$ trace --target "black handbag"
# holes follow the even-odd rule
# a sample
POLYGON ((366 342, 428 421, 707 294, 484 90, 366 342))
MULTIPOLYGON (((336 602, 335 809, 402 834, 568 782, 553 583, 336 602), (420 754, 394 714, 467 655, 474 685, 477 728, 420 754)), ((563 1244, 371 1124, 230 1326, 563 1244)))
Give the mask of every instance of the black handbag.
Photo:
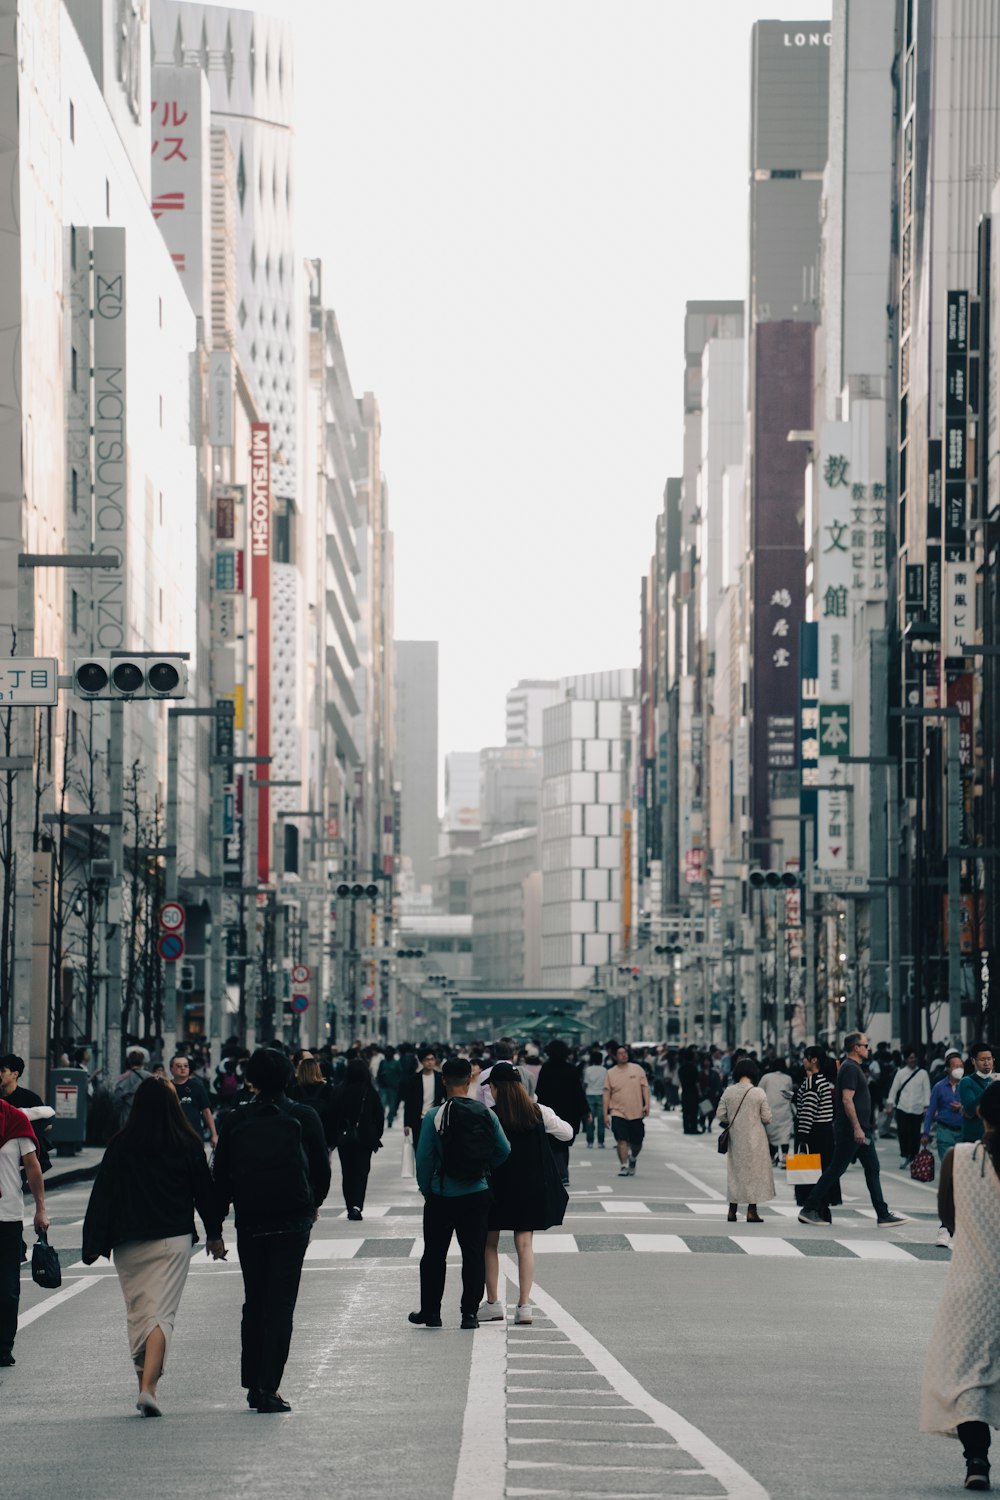
POLYGON ((42 1288, 53 1289, 60 1287, 62 1283, 61 1266, 57 1250, 48 1244, 47 1235, 44 1231, 38 1231, 38 1239, 32 1250, 31 1271, 33 1281, 42 1288))
POLYGON ((717 1149, 719 1154, 727 1154, 729 1149, 729 1133, 733 1123, 734 1123, 750 1090, 748 1088, 744 1094, 731 1121, 725 1126, 720 1131, 717 1142, 717 1149))
POLYGON ((557 1227, 563 1223, 569 1199, 568 1192, 562 1180, 556 1159, 550 1147, 544 1127, 540 1127, 540 1141, 542 1157, 542 1170, 544 1203, 546 1223, 545 1228, 557 1227))

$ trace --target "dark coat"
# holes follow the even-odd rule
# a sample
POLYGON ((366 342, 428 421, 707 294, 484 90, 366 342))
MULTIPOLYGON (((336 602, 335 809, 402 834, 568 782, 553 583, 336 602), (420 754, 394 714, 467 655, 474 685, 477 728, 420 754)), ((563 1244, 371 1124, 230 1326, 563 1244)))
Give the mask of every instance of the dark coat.
POLYGON ((590 1114, 590 1109, 580 1076, 572 1064, 567 1061, 559 1062, 548 1061, 541 1066, 536 1085, 536 1098, 538 1102, 546 1105, 571 1126, 575 1136, 585 1117, 590 1114))
POLYGON ((276 1215, 268 1203, 252 1199, 241 1203, 236 1195, 232 1164, 234 1136, 253 1120, 260 1105, 274 1106, 282 1115, 290 1115, 300 1123, 301 1143, 312 1208, 318 1210, 329 1192, 331 1181, 330 1160, 319 1116, 313 1108, 280 1095, 275 1097, 256 1096, 254 1102, 230 1111, 220 1122, 218 1143, 213 1158, 213 1176, 225 1213, 232 1204, 236 1210, 237 1226, 284 1228, 281 1212, 276 1215))
MULTIPOLYGON (((423 1074, 419 1071, 405 1079, 400 1088, 400 1099, 403 1110, 403 1124, 416 1136, 422 1118, 423 1102, 423 1074)), ((445 1096, 444 1082, 439 1071, 434 1073, 435 1083, 433 1106, 443 1103, 445 1096)))
POLYGON ((197 1141, 154 1156, 136 1157, 118 1135, 110 1141, 95 1179, 83 1227, 83 1259, 88 1265, 101 1256, 109 1256, 113 1247, 131 1240, 155 1240, 190 1234, 193 1243, 198 1239, 194 1221, 194 1208, 198 1210, 209 1239, 221 1238, 223 1211, 203 1151, 197 1141))
POLYGON ((493 1170, 490 1182, 492 1197, 489 1212, 489 1228, 496 1230, 544 1230, 562 1222, 568 1197, 559 1180, 559 1175, 544 1127, 541 1123, 527 1132, 512 1132, 508 1137, 511 1149, 509 1157, 493 1170))
POLYGON ((336 1090, 331 1084, 324 1082, 317 1084, 294 1084, 289 1092, 289 1097, 296 1102, 305 1104, 314 1109, 319 1116, 328 1149, 332 1149, 335 1144, 335 1132, 333 1124, 333 1102, 335 1098, 336 1090))
POLYGON ((333 1092, 331 1108, 332 1145, 337 1145, 340 1132, 346 1127, 356 1127, 359 1138, 356 1145, 370 1153, 381 1148, 384 1128, 384 1113, 376 1088, 370 1085, 360 1089, 345 1084, 337 1087, 333 1092))

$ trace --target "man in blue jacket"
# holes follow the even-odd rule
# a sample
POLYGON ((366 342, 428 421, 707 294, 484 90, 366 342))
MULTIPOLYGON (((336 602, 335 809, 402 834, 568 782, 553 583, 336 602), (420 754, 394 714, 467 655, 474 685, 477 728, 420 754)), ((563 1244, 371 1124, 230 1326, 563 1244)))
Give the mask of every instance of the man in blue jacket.
POLYGON ((962 1108, 962 1126, 961 1141, 974 1142, 982 1139, 984 1132, 983 1123, 977 1112, 980 1099, 994 1079, 994 1062, 992 1046, 984 1041, 974 1045, 970 1050, 970 1058, 974 1071, 963 1078, 959 1085, 959 1097, 962 1108))
POLYGON ((478 1328, 477 1312, 485 1290, 485 1254, 490 1196, 487 1174, 510 1155, 510 1144, 493 1111, 465 1096, 471 1077, 471 1065, 466 1058, 450 1058, 441 1068, 446 1097, 443 1104, 431 1109, 423 1121, 416 1156, 416 1178, 424 1199, 423 1232, 424 1248, 420 1263, 421 1309, 408 1315, 411 1323, 432 1328, 442 1327, 441 1307, 446 1275, 446 1259, 453 1232, 457 1236, 462 1255, 461 1328, 478 1328), (446 1154, 453 1173, 445 1171, 446 1154))

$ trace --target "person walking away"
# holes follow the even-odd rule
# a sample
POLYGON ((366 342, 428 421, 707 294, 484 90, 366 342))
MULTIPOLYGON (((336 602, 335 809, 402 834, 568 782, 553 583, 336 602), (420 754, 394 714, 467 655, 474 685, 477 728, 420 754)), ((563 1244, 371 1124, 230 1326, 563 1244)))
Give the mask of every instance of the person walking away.
POLYGON ((485 1256, 490 1196, 488 1177, 510 1154, 510 1143, 493 1111, 465 1095, 472 1071, 468 1059, 448 1058, 442 1069, 446 1097, 443 1105, 433 1107, 421 1131, 416 1158, 416 1177, 424 1202, 423 1225, 423 1251, 420 1262, 420 1308, 409 1314, 409 1323, 430 1328, 442 1327, 441 1308, 446 1276, 446 1258, 453 1234, 457 1235, 462 1257, 461 1329, 478 1328, 478 1311, 485 1287, 485 1256))
POLYGON ((546 1058, 538 1074, 535 1098, 538 1104, 546 1104, 554 1115, 569 1124, 571 1132, 569 1139, 550 1132, 550 1147, 556 1159, 563 1185, 569 1184, 569 1152, 583 1121, 591 1120, 590 1107, 579 1074, 569 1060, 569 1049, 566 1043, 557 1038, 548 1043, 546 1058))
POLYGON ((333 1135, 341 1165, 343 1194, 348 1220, 362 1221, 367 1185, 373 1153, 381 1148, 385 1121, 378 1091, 373 1085, 367 1064, 357 1058, 347 1065, 344 1083, 333 1092, 332 1121, 333 1135))
POLYGON ((610 1125, 617 1147, 620 1165, 618 1176, 634 1176, 638 1157, 643 1145, 645 1130, 644 1122, 650 1111, 650 1097, 647 1077, 644 1069, 630 1061, 628 1049, 622 1045, 616 1051, 614 1064, 606 1070, 602 1100, 602 1109, 605 1125, 610 1125))
POLYGON ((387 1128, 392 1130, 399 1103, 399 1091, 402 1080, 402 1068, 393 1046, 388 1046, 379 1066, 376 1082, 387 1128))
MULTIPOLYGON (((558 1181, 551 1143, 571 1141, 572 1125, 543 1102, 530 1100, 515 1069, 506 1063, 495 1065, 490 1078, 495 1114, 510 1144, 510 1156, 494 1171, 485 1258, 485 1301, 479 1311, 479 1321, 504 1321, 505 1311, 499 1297, 499 1237, 502 1230, 513 1230, 518 1267, 518 1298, 514 1323, 529 1326, 533 1320, 531 1297, 534 1274, 533 1233, 562 1223, 569 1198, 563 1185, 558 1181)), ((539 1092, 545 1072, 546 1062, 539 1077, 539 1092)))
POLYGON ((443 1080, 437 1068, 437 1056, 433 1048, 426 1047, 419 1051, 419 1070, 405 1079, 400 1092, 400 1101, 402 1105, 404 1132, 410 1136, 415 1152, 418 1148, 422 1122, 433 1108, 441 1104, 446 1096, 443 1080))
MULTIPOLYGON (((827 1056, 820 1047, 813 1046, 806 1049, 803 1058, 804 1077, 796 1092, 795 1099, 797 1149, 801 1152, 820 1155, 822 1173, 832 1161, 834 1148, 833 1122, 834 1116, 834 1090, 827 1075, 827 1056)), ((842 1205, 842 1195, 839 1181, 832 1185, 829 1201, 824 1217, 828 1223, 832 1221, 829 1207, 842 1205)), ((797 1184, 794 1189, 796 1202, 801 1207, 806 1202, 811 1186, 797 1184)))
POLYGON ((152 1076, 145 1066, 146 1059, 143 1050, 131 1049, 126 1053, 126 1069, 117 1080, 112 1091, 112 1101, 117 1128, 121 1129, 127 1122, 135 1095, 142 1082, 152 1076))
MULTIPOLYGON (((515 1050, 512 1042, 507 1038, 502 1038, 493 1044, 492 1051, 491 1066, 501 1061, 510 1062, 516 1069, 530 1098, 534 1098, 536 1090, 536 1077, 539 1070, 515 1059, 515 1050)), ((493 1100, 489 1085, 490 1066, 481 1070, 479 1084, 479 1100, 491 1109, 493 1100)))
POLYGON ((588 1150, 593 1148, 596 1133, 598 1148, 605 1149, 605 1127, 603 1107, 603 1090, 606 1073, 601 1048, 592 1048, 583 1071, 582 1083, 587 1103, 589 1115, 586 1125, 586 1141, 588 1150))
POLYGON ((834 1142, 833 1159, 809 1194, 798 1216, 801 1224, 822 1225, 828 1222, 825 1216, 832 1200, 834 1188, 853 1161, 860 1160, 879 1227, 893 1227, 908 1222, 908 1217, 890 1210, 882 1194, 879 1162, 873 1132, 871 1100, 862 1064, 867 1056, 869 1043, 865 1033, 851 1032, 845 1038, 844 1044, 847 1055, 838 1072, 835 1089, 834 1142))
POLYGON ((90 1266, 100 1257, 112 1257, 126 1305, 129 1349, 140 1387, 136 1407, 142 1417, 160 1417, 158 1384, 164 1372, 176 1318, 191 1261, 192 1246, 198 1239, 194 1217, 196 1208, 206 1231, 206 1251, 216 1260, 225 1258, 221 1210, 200 1137, 186 1120, 172 1085, 149 1076, 131 1093, 127 1122, 109 1143, 95 1179, 84 1220, 82 1260, 90 1266))
POLYGON ((278 1390, 289 1353, 301 1269, 313 1225, 331 1184, 330 1161, 319 1117, 311 1107, 286 1097, 293 1071, 287 1057, 273 1048, 262 1048, 253 1053, 245 1069, 245 1083, 255 1096, 253 1102, 224 1116, 213 1161, 213 1172, 224 1219, 231 1205, 235 1211, 238 1253, 245 1288, 241 1332, 241 1383, 247 1391, 248 1405, 264 1415, 292 1410, 278 1390))
POLYGON ((201 1079, 193 1075, 190 1059, 182 1054, 178 1054, 170 1061, 170 1071, 175 1090, 185 1118, 202 1140, 209 1142, 214 1150, 217 1143, 217 1128, 211 1108, 207 1089, 201 1079))
POLYGON ((994 1082, 982 1093, 977 1108, 985 1132, 980 1142, 961 1142, 950 1149, 941 1168, 938 1195, 940 1217, 953 1236, 953 1251, 943 1295, 931 1333, 923 1379, 920 1431, 958 1438, 962 1442, 966 1464, 965 1488, 982 1491, 990 1489, 990 1427, 1000 1427, 1000 1273, 1000 1083, 994 1082))
POLYGON ((296 1069, 294 1083, 289 1091, 289 1096, 293 1101, 311 1106, 319 1117, 328 1150, 332 1150, 336 1143, 336 1131, 333 1102, 335 1097, 335 1089, 325 1078, 318 1060, 311 1056, 303 1058, 296 1069))
POLYGON ((771 1119, 765 1127, 775 1165, 783 1166, 793 1137, 794 1121, 792 1108, 793 1082, 783 1058, 775 1058, 761 1076, 759 1086, 767 1098, 771 1113, 771 1119))
POLYGON ((678 1078, 680 1089, 680 1099, 682 1114, 683 1130, 685 1134, 699 1134, 700 1075, 696 1051, 690 1047, 683 1055, 678 1066, 678 1078))
POLYGON ((970 1057, 973 1067, 971 1072, 965 1076, 959 1086, 959 1094, 963 1110, 962 1142, 976 1141, 983 1138, 983 1124, 978 1112, 978 1105, 984 1093, 994 1079, 994 1051, 988 1042, 980 1042, 971 1048, 970 1057))
POLYGON ((757 1084, 757 1069, 749 1059, 742 1059, 733 1070, 734 1082, 723 1092, 717 1114, 720 1127, 729 1127, 729 1146, 727 1156, 728 1222, 736 1222, 739 1202, 747 1202, 746 1223, 764 1222, 757 1210, 760 1203, 771 1201, 775 1196, 771 1148, 766 1129, 773 1116, 766 1093, 757 1084))
POLYGON ((42 1175, 38 1153, 38 1142, 31 1124, 21 1110, 0 1097, 0 1368, 10 1368, 16 1363, 13 1352, 18 1322, 21 1263, 26 1254, 22 1236, 24 1213, 22 1182, 22 1168, 34 1201, 33 1225, 36 1233, 47 1233, 49 1226, 42 1175))
POLYGON ((908 1167, 919 1149, 922 1123, 931 1099, 931 1087, 929 1073, 921 1064, 916 1049, 910 1048, 907 1053, 904 1066, 897 1071, 888 1092, 885 1107, 887 1113, 895 1117, 900 1155, 900 1170, 908 1167))
MULTIPOLYGON (((936 1147, 939 1162, 943 1163, 949 1150, 962 1139, 963 1109, 959 1091, 965 1072, 961 1054, 955 1049, 946 1054, 947 1075, 934 1085, 922 1124, 921 1146, 929 1144, 932 1129, 936 1131, 936 1147)), ((952 1249, 952 1237, 946 1224, 942 1220, 935 1243, 938 1247, 952 1249)))

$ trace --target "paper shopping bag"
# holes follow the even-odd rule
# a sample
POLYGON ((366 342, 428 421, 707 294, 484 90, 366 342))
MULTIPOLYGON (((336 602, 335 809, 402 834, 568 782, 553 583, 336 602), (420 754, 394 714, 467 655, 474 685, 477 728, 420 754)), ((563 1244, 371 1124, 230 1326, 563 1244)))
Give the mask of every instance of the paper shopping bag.
POLYGON ((822 1166, 820 1154, 800 1153, 786 1156, 786 1178, 789 1183, 802 1186, 813 1185, 818 1182, 822 1173, 822 1166))
POLYGON ((415 1174, 415 1155, 411 1136, 404 1133, 402 1149, 401 1178, 413 1178, 415 1174))

